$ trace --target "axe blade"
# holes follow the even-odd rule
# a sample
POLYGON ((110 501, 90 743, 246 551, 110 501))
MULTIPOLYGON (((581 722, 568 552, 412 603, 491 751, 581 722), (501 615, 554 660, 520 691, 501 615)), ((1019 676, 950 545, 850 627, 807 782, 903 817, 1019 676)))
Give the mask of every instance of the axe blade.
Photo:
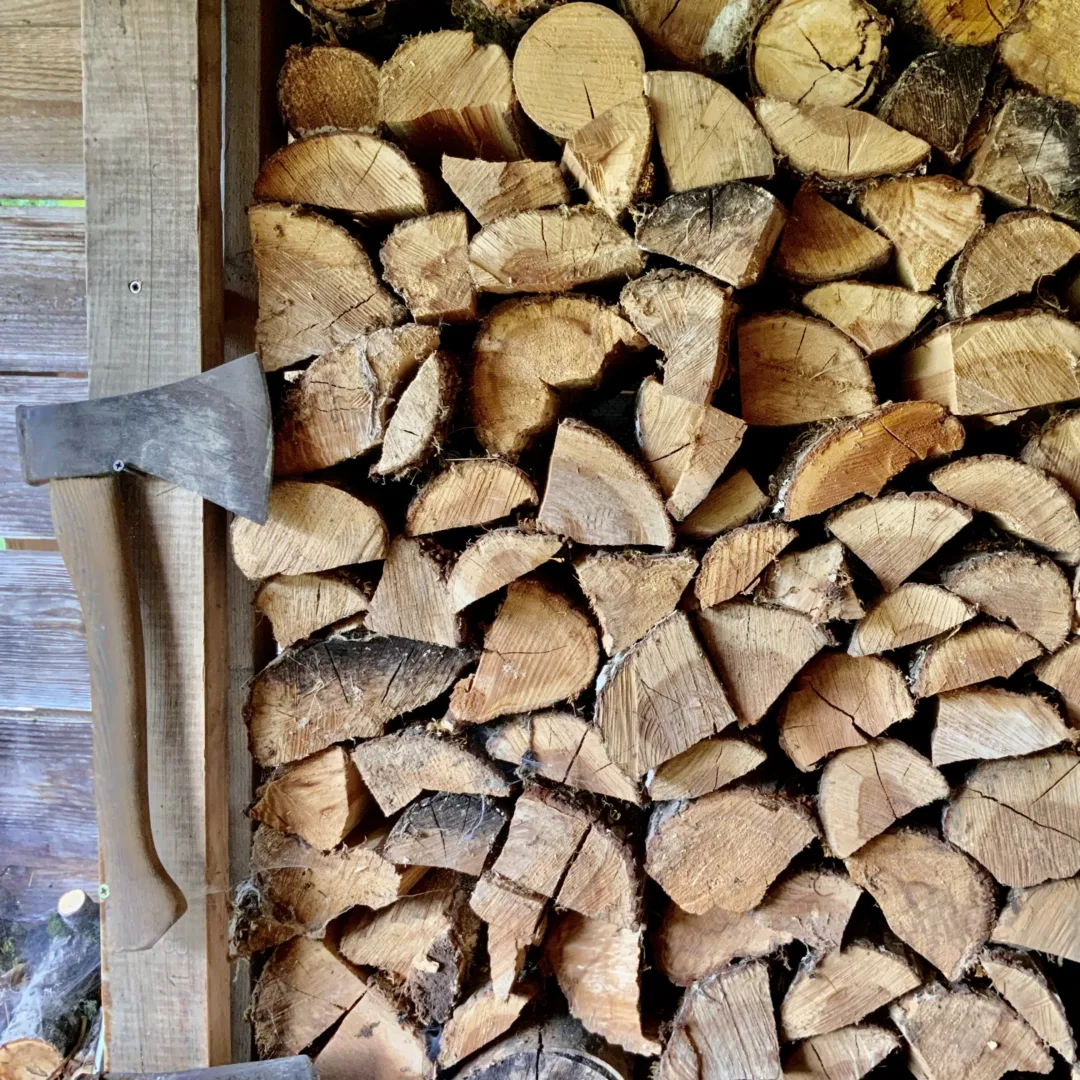
POLYGON ((103 475, 129 468, 156 476, 257 523, 266 522, 272 467, 272 433, 269 397, 264 376, 256 354, 250 354, 189 379, 145 391, 72 403, 16 408, 16 422, 21 461, 26 482, 37 485, 54 479, 103 475))

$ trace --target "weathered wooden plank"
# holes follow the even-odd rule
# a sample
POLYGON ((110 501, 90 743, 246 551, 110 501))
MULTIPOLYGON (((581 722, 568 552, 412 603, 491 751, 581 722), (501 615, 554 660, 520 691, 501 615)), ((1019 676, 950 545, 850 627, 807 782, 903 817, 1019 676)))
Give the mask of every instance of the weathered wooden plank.
POLYGON ((48 538, 53 536, 47 486, 31 487, 23 481, 19 459, 13 410, 20 404, 31 405, 82 400, 88 395, 87 379, 82 376, 70 378, 41 376, 0 375, 0 538, 48 538))
POLYGON ((34 708, 85 711, 90 708, 86 650, 79 605, 59 554, 51 551, 0 550, 0 709, 34 708))
MULTIPOLYGON (((86 366, 84 210, 80 207, 0 207, 0 372, 85 372, 86 366)), ((0 133, 0 155, 2 159, 4 136, 0 133)), ((0 184, 4 166, 0 163, 0 184)))

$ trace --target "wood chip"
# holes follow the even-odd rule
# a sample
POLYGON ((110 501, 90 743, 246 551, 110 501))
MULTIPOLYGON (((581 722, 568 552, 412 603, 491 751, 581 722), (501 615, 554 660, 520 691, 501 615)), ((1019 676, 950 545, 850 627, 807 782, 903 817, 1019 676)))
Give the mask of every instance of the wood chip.
POLYGON ((720 481, 697 507, 678 527, 679 534, 694 539, 709 539, 731 528, 738 527, 757 515, 768 505, 768 498, 747 470, 739 469, 726 479, 720 481))
POLYGON ((915 695, 923 698, 997 678, 1008 678, 1029 661, 1042 655, 1042 648, 1036 640, 1010 627, 996 623, 986 622, 963 628, 928 645, 917 659, 911 670, 912 685, 915 695))
POLYGON ((766 569, 763 579, 756 591, 757 598, 807 614, 815 623, 822 624, 838 619, 853 620, 861 618, 864 613, 863 605, 854 590, 843 547, 837 540, 805 550, 781 555, 766 569))
POLYGON ((727 786, 756 768, 766 760, 767 754, 760 746, 746 739, 730 737, 722 737, 701 741, 651 771, 646 780, 647 791, 654 801, 693 799, 727 786))
POLYGON ((695 582, 695 594, 701 607, 710 607, 724 602, 748 590, 778 554, 798 537, 794 528, 778 522, 764 522, 742 526, 723 535, 712 543, 703 557, 699 574, 695 582))
POLYGON ((1080 963, 1080 879, 1071 879, 1052 882, 1032 888, 1011 891, 991 937, 992 941, 1046 953, 1080 963))
POLYGON ((783 1075, 786 1080, 860 1080, 900 1046, 900 1041, 890 1029, 874 1025, 860 1025, 844 1028, 808 1039, 800 1043, 784 1061, 783 1075))
POLYGON ((975 609, 965 601, 939 586, 920 583, 908 583, 879 598, 854 628, 848 650, 850 656, 864 656, 899 649, 956 629, 975 615, 975 609))
POLYGON ((557 163, 552 162, 524 160, 506 162, 457 157, 445 154, 442 159, 441 174, 445 183, 480 225, 486 225, 503 215, 565 204, 571 200, 557 163))
POLYGON ((538 502, 536 490, 526 474, 505 461, 491 458, 474 458, 454 462, 425 485, 410 502, 406 515, 405 527, 407 536, 416 536, 460 528, 468 528, 487 524, 509 516, 517 507, 538 502))
POLYGON ((322 629, 357 617, 361 620, 370 603, 371 587, 334 571, 315 574, 285 575, 266 580, 259 588, 254 597, 254 608, 270 621, 275 639, 280 648, 286 648, 322 629))
POLYGON ((852 281, 839 281, 818 286, 803 295, 802 302, 811 312, 826 319, 855 342, 871 359, 890 351, 912 335, 938 303, 933 296, 893 286, 852 281))
POLYGON ((376 132, 379 125, 379 65, 369 57, 351 49, 329 45, 302 47, 293 44, 288 49, 277 83, 277 98, 282 117, 289 132, 297 138, 329 131, 376 132))
POLYGON ((396 820, 384 844, 383 855, 397 864, 442 868, 473 876, 481 875, 493 847, 506 824, 506 814, 485 796, 441 793, 413 801, 396 820))
POLYGON ((562 540, 558 537, 511 528, 491 530, 470 543, 455 562, 447 582, 453 610, 461 611, 473 603, 536 569, 554 557, 562 547, 562 540))

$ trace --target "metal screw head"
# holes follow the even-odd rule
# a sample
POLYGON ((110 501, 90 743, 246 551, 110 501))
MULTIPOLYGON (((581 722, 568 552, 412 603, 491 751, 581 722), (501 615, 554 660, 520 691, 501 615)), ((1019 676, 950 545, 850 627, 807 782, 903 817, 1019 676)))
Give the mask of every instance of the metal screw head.
POLYGON ((142 288, 141 281, 137 280, 131 280, 128 286, 130 292, 135 295, 139 294, 142 288))
POLYGON ((123 472, 126 466, 125 462, 121 459, 116 459, 113 463, 112 467, 114 472, 119 473, 123 472))

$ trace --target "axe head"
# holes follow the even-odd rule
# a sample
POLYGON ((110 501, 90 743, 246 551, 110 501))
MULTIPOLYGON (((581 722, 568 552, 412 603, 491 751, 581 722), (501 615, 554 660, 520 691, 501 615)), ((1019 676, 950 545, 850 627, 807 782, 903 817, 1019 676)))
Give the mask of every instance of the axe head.
POLYGON ((272 469, 272 434, 269 398, 263 371, 254 353, 191 378, 168 385, 131 394, 72 403, 16 408, 16 423, 24 478, 33 485, 54 479, 102 475, 134 468, 196 493, 207 500, 261 524, 266 520, 272 469))

